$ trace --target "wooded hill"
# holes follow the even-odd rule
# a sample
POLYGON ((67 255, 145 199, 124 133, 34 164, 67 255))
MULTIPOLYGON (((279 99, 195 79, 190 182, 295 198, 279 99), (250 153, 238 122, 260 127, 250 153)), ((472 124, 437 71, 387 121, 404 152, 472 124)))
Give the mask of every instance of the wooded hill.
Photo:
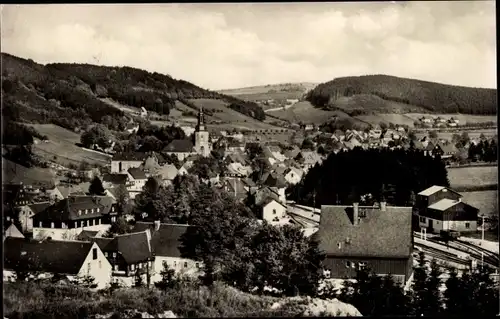
POLYGON ((102 98, 110 98, 123 104, 146 109, 167 115, 178 101, 189 103, 188 99, 219 99, 229 103, 228 107, 243 114, 261 121, 265 119, 265 113, 257 104, 204 89, 186 81, 174 79, 170 76, 128 67, 113 67, 84 64, 50 64, 44 65, 2 52, 2 94, 3 98, 2 115, 9 120, 36 123, 52 123, 70 129, 85 126, 94 122, 100 122, 104 116, 109 115, 121 121, 125 115, 122 111, 100 100, 102 98))
POLYGON ((315 106, 321 108, 335 108, 335 103, 339 98, 370 94, 387 101, 420 107, 431 113, 455 113, 485 115, 492 115, 497 113, 497 89, 476 88, 450 85, 385 75, 368 75, 366 76, 337 78, 331 81, 320 84, 308 93, 306 99, 315 106))

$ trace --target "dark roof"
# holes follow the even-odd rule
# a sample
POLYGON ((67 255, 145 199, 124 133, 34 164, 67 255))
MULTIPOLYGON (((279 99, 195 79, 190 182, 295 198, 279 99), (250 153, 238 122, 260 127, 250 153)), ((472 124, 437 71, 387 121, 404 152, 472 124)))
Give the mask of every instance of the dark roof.
POLYGON ((103 182, 112 183, 110 184, 119 185, 125 185, 127 181, 128 178, 127 174, 104 174, 102 177, 103 182))
POLYGON ((108 214, 110 212, 112 204, 112 198, 107 196, 71 196, 66 199, 62 200, 47 208, 41 212, 33 216, 34 221, 64 221, 86 219, 96 217, 101 217, 108 214), (87 214, 85 214, 85 209, 88 209, 87 214), (81 214, 77 214, 80 209, 81 214), (99 212, 97 212, 97 208, 99 208, 99 212), (95 211, 92 213, 92 208, 95 211))
POLYGON ((103 252, 118 252, 124 259, 127 264, 132 264, 145 261, 152 257, 149 238, 150 235, 145 231, 136 232, 120 235, 113 238, 92 238, 91 241, 96 242, 103 252))
POLYGON ((41 242, 29 239, 8 237, 4 242, 4 266, 6 269, 19 270, 33 270, 63 274, 77 274, 81 268, 93 245, 91 242, 77 241, 64 241, 48 240, 41 242))
POLYGON ((50 202, 39 202, 41 203, 36 203, 28 205, 28 207, 32 210, 34 214, 37 214, 43 211, 52 205, 51 204, 50 202))
POLYGON ((135 180, 142 179, 147 179, 147 178, 144 171, 142 169, 138 168, 129 168, 128 172, 135 180))
POLYGON ((189 153, 193 151, 193 145, 191 141, 186 139, 180 140, 181 139, 177 139, 175 140, 174 140, 166 146, 163 150, 163 152, 174 152, 189 153))
POLYGON ((328 254, 332 256, 383 257, 404 258, 410 256, 412 251, 412 231, 411 227, 412 213, 412 207, 395 207, 387 206, 386 211, 382 211, 378 208, 370 206, 360 206, 358 211, 366 213, 366 217, 361 218, 359 225, 354 225, 352 219, 353 206, 322 206, 320 224, 319 229, 316 235, 320 242, 320 248, 328 254))
POLYGON ((115 153, 112 159, 114 161, 143 161, 147 158, 147 154, 143 152, 129 152, 125 153, 115 153))
POLYGON ((98 231, 82 230, 82 232, 77 236, 77 240, 81 240, 86 241, 90 240, 90 239, 95 237, 99 232, 98 231))
POLYGON ((287 184, 282 175, 272 174, 272 173, 265 177, 263 184, 267 186, 281 188, 286 187, 287 184))
POLYGON ((151 243, 152 249, 156 256, 169 257, 181 257, 181 253, 179 247, 181 244, 180 240, 181 236, 185 233, 190 226, 186 225, 174 224, 166 224, 162 223, 157 231, 155 229, 155 225, 151 222, 137 222, 133 230, 136 231, 143 231, 148 229, 152 232, 151 243))

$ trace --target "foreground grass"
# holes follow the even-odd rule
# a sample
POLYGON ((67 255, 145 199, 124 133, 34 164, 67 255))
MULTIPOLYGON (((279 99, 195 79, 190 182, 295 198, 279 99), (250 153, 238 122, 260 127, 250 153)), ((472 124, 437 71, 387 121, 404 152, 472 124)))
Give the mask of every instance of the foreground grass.
POLYGON ((93 292, 87 289, 73 285, 57 285, 46 283, 21 282, 23 283, 4 283, 4 316, 10 319, 19 318, 86 318, 98 314, 108 314, 113 313, 115 317, 119 317, 126 309, 132 309, 151 314, 155 314, 170 310, 180 317, 259 317, 263 316, 288 317, 300 315, 299 305, 291 304, 278 310, 270 310, 270 306, 278 299, 270 297, 247 294, 222 284, 216 284, 212 289, 193 283, 183 284, 166 291, 143 288, 126 288, 113 291, 93 292))

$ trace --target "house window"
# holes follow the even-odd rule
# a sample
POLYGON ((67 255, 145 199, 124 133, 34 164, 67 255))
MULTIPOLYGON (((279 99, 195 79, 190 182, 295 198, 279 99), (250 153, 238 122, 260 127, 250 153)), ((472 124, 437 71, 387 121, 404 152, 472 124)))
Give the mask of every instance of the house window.
POLYGON ((78 214, 79 216, 83 213, 82 212, 81 210, 78 210, 78 214))
POLYGON ((67 228, 66 224, 63 222, 61 224, 62 229, 63 228, 67 228))
POLYGON ((135 269, 135 265, 133 263, 130 267, 131 270, 133 271, 135 269))
POLYGON ((366 263, 364 262, 359 262, 358 264, 358 268, 361 270, 365 268, 366 267, 366 263))
POLYGON ((90 272, 91 267, 91 263, 90 262, 87 264, 88 272, 90 272))
POLYGON ((78 228, 78 223, 76 220, 74 223, 75 228, 78 228))
POLYGON ((337 245, 340 250, 341 248, 341 243, 339 241, 337 245))
POLYGON ((105 257, 108 257, 108 252, 104 252, 105 257))
POLYGON ((88 214, 88 209, 85 209, 85 214, 88 214))
POLYGON ((97 213, 99 213, 100 212, 100 208, 97 208, 97 213))
POLYGON ((188 263, 186 262, 184 262, 184 268, 187 268, 188 267, 188 263))
POLYGON ((43 223, 42 225, 42 221, 39 222, 39 227, 42 227, 43 223))
POLYGON ((118 265, 114 265, 114 270, 117 271, 118 271, 118 265))
POLYGON ((174 263, 174 267, 178 266, 177 265, 175 260, 174 263))
POLYGON ((100 225, 101 221, 100 217, 98 220, 97 218, 97 225, 100 225))
POLYGON ((92 215, 94 213, 94 209, 92 207, 91 211, 92 215))
POLYGON ((98 263, 100 270, 102 267, 102 263, 100 260, 98 263))
POLYGON ((470 223, 468 222, 465 223, 465 228, 469 229, 470 227, 470 223))
POLYGON ((51 228, 54 228, 54 222, 51 222, 51 228))
POLYGON ((113 207, 112 205, 111 210, 113 213, 115 209, 114 210, 114 206, 113 207))
POLYGON ((352 265, 351 261, 347 261, 346 264, 346 268, 351 268, 351 263, 352 265))
POLYGON ((94 222, 92 218, 90 221, 89 219, 89 226, 93 226, 94 222))
POLYGON ((273 214, 276 214, 277 213, 275 208, 274 210, 273 208, 273 214))
POLYGON ((116 252, 113 252, 113 258, 116 258, 116 252))
POLYGON ((426 222, 426 218, 424 217, 420 217, 419 219, 421 223, 425 223, 426 222))
POLYGON ((92 252, 93 254, 93 260, 96 260, 98 257, 98 253, 97 248, 93 248, 92 252))
POLYGON ((142 266, 141 262, 139 265, 138 263, 138 268, 141 269, 142 269, 143 264, 142 266))

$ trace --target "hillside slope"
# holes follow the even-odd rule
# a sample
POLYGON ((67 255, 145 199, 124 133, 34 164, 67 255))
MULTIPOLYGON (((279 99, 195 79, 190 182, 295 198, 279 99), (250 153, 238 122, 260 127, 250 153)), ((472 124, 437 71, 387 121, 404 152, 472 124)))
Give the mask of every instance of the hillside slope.
POLYGON ((218 91, 220 93, 233 96, 246 101, 257 101, 273 99, 279 100, 282 99, 301 99, 304 95, 306 93, 311 90, 318 84, 315 83, 301 82, 299 83, 291 83, 273 84, 261 86, 247 87, 243 88, 222 90, 218 91))
MULTIPOLYGON (((320 84, 307 94, 306 99, 319 108, 334 107, 339 98, 362 94, 374 95, 384 100, 400 103, 424 109, 431 113, 453 113, 490 115, 497 113, 497 93, 496 89, 475 88, 450 85, 384 75, 369 75, 356 77, 344 77, 320 84)), ((387 109, 387 113, 392 112, 387 109)))
POLYGON ((109 116, 120 122, 126 123, 124 112, 103 101, 106 97, 122 104, 154 111, 160 114, 169 114, 178 100, 189 105, 189 99, 218 99, 226 102, 228 108, 260 121, 265 120, 265 114, 261 107, 252 102, 246 102, 234 97, 203 89, 186 81, 173 79, 169 76, 128 67, 113 67, 84 64, 53 64, 43 65, 2 52, 2 94, 3 98, 2 115, 9 120, 31 123, 53 123, 69 129, 81 128, 93 122, 102 122, 105 116, 109 116))

